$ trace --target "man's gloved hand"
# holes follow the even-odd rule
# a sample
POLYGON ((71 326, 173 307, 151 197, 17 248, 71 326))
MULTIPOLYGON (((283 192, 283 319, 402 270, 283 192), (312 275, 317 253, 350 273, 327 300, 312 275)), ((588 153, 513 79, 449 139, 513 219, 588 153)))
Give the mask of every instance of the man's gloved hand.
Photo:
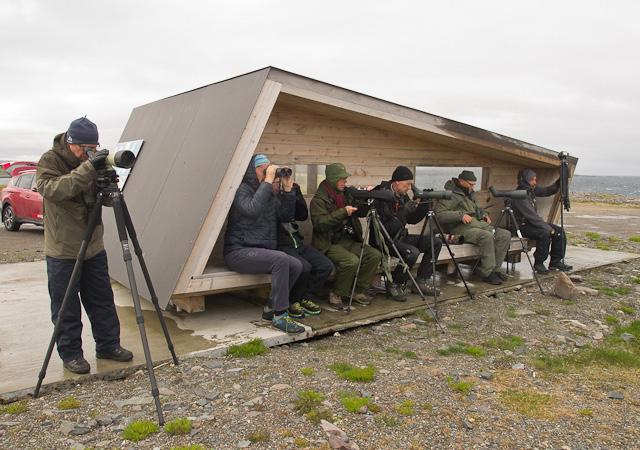
POLYGON ((95 170, 101 170, 106 168, 106 160, 109 153, 108 149, 102 149, 92 155, 89 159, 95 170))

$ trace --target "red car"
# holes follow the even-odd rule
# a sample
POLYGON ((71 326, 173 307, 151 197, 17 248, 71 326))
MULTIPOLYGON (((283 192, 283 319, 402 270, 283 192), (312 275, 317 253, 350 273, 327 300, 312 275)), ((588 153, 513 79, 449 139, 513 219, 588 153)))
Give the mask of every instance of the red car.
POLYGON ((21 171, 13 176, 6 187, 0 191, 0 202, 2 209, 2 221, 5 227, 9 231, 18 231, 20 227, 23 223, 30 223, 43 226, 43 201, 41 196, 37 191, 35 185, 35 177, 36 171, 31 169, 21 171))

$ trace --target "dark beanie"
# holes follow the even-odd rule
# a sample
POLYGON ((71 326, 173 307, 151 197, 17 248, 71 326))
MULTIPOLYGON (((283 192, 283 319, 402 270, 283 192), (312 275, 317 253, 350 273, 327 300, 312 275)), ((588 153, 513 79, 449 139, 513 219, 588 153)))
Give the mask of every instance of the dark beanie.
POLYGON ((537 176, 535 171, 531 169, 524 169, 520 171, 519 178, 523 181, 529 183, 533 178, 537 176))
POLYGON ((398 166, 393 172, 391 181, 400 181, 413 180, 414 178, 413 174, 409 168, 405 166, 398 166))
POLYGON ((478 180, 473 172, 474 171, 464 170, 458 175, 458 179, 462 179, 462 180, 475 182, 478 180))
POLYGON ((86 117, 82 117, 71 122, 71 123, 67 131, 67 143, 72 144, 86 144, 99 145, 97 126, 86 117))

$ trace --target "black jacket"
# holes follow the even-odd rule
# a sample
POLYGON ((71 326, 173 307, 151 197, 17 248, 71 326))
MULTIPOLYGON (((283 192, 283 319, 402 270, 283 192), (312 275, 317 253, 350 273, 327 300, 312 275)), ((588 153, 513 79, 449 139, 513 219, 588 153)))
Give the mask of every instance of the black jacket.
MULTIPOLYGON (((423 220, 428 212, 426 203, 414 203, 406 193, 403 197, 394 196, 395 201, 391 202, 376 200, 374 204, 382 224, 394 240, 398 240, 404 237, 407 232, 405 228, 407 224, 416 224, 423 220)), ((372 190, 392 190, 391 181, 384 181, 377 186, 372 190)), ((375 242, 375 233, 372 232, 370 242, 373 246, 375 242)))
POLYGON ((299 232, 299 225, 295 222, 299 221, 302 222, 307 220, 309 214, 306 202, 298 184, 294 183, 293 191, 295 194, 295 207, 294 220, 287 222, 281 222, 278 227, 277 247, 278 249, 289 248, 297 248, 303 244, 303 237, 299 232))
POLYGON ((276 249, 278 228, 280 222, 288 222, 294 219, 295 210, 296 194, 292 191, 288 193, 274 193, 271 183, 264 182, 259 183, 255 172, 254 157, 250 162, 242 182, 237 191, 229 214, 223 252, 225 255, 237 249, 255 247, 269 249, 276 249))
POLYGON ((548 225, 546 221, 540 217, 537 211, 536 197, 546 197, 554 195, 559 191, 560 184, 558 179, 554 184, 544 187, 537 186, 533 189, 526 181, 521 180, 518 185, 517 190, 527 190, 527 198, 520 200, 513 199, 511 203, 514 214, 519 225, 527 225, 545 229, 546 231, 551 232, 552 228, 548 225))

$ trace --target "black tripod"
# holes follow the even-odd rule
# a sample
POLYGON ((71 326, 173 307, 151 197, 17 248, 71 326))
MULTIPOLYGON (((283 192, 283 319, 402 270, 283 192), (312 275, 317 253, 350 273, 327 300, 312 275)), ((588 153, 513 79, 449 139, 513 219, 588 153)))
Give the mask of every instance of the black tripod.
POLYGON ((90 213, 87 226, 70 280, 67 286, 44 362, 39 374, 38 381, 34 391, 34 398, 37 398, 57 339, 60 333, 61 320, 76 285, 79 279, 87 248, 96 227, 101 221, 101 214, 102 206, 106 206, 107 201, 111 200, 115 216, 118 233, 123 252, 123 257, 127 271, 136 317, 144 352, 151 387, 160 426, 164 424, 164 419, 159 397, 159 392, 153 368, 153 363, 149 348, 139 296, 132 263, 132 256, 128 240, 127 233, 130 237, 150 293, 153 304, 164 333, 168 348, 171 353, 175 365, 179 364, 169 333, 166 323, 160 309, 157 296, 154 289, 133 224, 122 193, 117 185, 118 177, 114 170, 99 171, 97 182, 98 192, 95 205, 90 213))
POLYGON ((502 220, 506 215, 506 223, 505 229, 510 230, 510 224, 513 224, 522 247, 530 265, 534 277, 542 294, 545 294, 540 282, 529 254, 529 249, 523 238, 518 222, 515 217, 513 210, 511 207, 511 201, 509 198, 505 198, 504 203, 504 207, 495 225, 496 229, 500 224, 502 220))
POLYGON ((418 246, 424 238, 424 234, 428 225, 430 230, 431 250, 432 276, 432 282, 434 290, 435 301, 437 301, 438 292, 436 288, 436 260, 434 247, 435 243, 435 234, 437 230, 440 235, 454 264, 457 273, 464 285, 469 299, 473 300, 473 295, 470 290, 462 273, 458 263, 443 230, 434 210, 429 203, 428 208, 428 212, 423 225, 420 236, 418 246))
POLYGON ((569 168, 567 158, 569 156, 567 152, 561 152, 557 155, 561 162, 560 165, 560 205, 561 227, 561 246, 563 250, 562 262, 563 266, 565 265, 566 243, 566 236, 564 228, 564 208, 568 211, 570 210, 570 204, 568 180, 569 180, 569 168))
MULTIPOLYGON (((382 233, 386 241, 390 242, 395 254, 399 260, 399 264, 403 266, 420 296, 431 312, 440 331, 444 333, 444 329, 438 319, 437 311, 432 308, 427 301, 425 294, 423 293, 405 261, 402 257, 400 252, 386 229, 380 220, 376 209, 373 205, 374 199, 370 198, 366 200, 369 208, 366 218, 367 222, 363 235, 363 240, 359 257, 358 265, 356 270, 348 306, 346 311, 350 312, 353 299, 362 262, 365 246, 369 241, 370 232, 372 225, 378 227, 382 233)), ((380 246, 383 251, 383 257, 388 256, 385 244, 382 242, 380 246)))

